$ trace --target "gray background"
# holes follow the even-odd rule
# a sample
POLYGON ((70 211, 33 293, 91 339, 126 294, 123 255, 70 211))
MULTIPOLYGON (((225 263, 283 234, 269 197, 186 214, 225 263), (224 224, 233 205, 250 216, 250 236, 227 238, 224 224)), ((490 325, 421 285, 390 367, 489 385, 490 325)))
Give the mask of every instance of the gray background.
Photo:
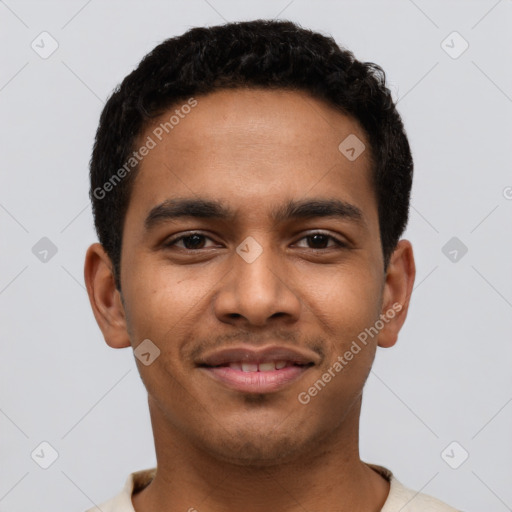
POLYGON ((154 45, 191 27, 252 18, 286 18, 333 36, 362 60, 376 62, 384 68, 409 134, 416 163, 410 224, 406 235, 414 244, 418 273, 409 316, 396 348, 380 349, 366 388, 361 424, 361 452, 363 460, 388 466, 406 486, 438 497, 467 512, 512 510, 512 347, 510 336, 512 324, 512 249, 510 223, 512 216, 511 134, 512 130, 512 1, 315 1, 293 0, 237 2, 231 0, 145 1, 8 1, 0 2, 1 73, 0 77, 1 155, 0 213, 2 245, 0 253, 0 302, 2 347, 0 361, 0 511, 82 511, 118 493, 129 472, 152 466, 155 461, 146 397, 131 351, 107 348, 93 317, 82 281, 85 248, 95 240, 88 197, 88 163, 99 114, 109 93, 154 45), (52 42, 40 32, 47 31, 58 43, 58 49, 45 60, 31 48, 32 41, 48 50, 52 42), (47 470, 40 467, 51 462, 52 448, 38 446, 46 440, 59 455, 47 470), (46 236, 58 251, 44 253, 48 241, 38 242, 46 236), (454 236, 457 246, 443 247, 454 236), (464 42, 455 31, 470 45, 463 54, 464 42), (469 249, 462 257, 461 242, 469 249))

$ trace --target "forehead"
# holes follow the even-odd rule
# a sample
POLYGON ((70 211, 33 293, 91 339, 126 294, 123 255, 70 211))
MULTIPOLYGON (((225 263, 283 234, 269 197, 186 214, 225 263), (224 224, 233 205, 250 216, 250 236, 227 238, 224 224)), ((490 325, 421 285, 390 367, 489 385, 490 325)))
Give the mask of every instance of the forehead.
MULTIPOLYGON (((364 141, 366 137, 357 120, 342 113, 333 107, 303 91, 274 90, 258 88, 220 90, 194 98, 196 106, 189 108, 190 101, 185 100, 174 105, 165 113, 156 119, 145 131, 145 135, 152 135, 160 147, 164 145, 175 151, 203 149, 206 143, 216 147, 208 149, 230 149, 234 152, 253 154, 264 148, 273 149, 292 149, 299 154, 306 152, 311 153, 314 147, 319 152, 325 149, 331 154, 339 154, 338 146, 345 137, 352 134, 364 141)), ((368 155, 363 154, 361 160, 365 160, 368 155)))
POLYGON ((130 202, 129 213, 132 206, 147 213, 154 206, 173 197, 210 196, 216 200, 235 203, 238 211, 246 205, 247 214, 257 215, 263 204, 272 204, 274 208, 286 197, 286 201, 312 196, 339 197, 370 215, 377 211, 371 183, 369 146, 358 122, 306 93, 294 91, 258 89, 234 89, 218 91, 176 104, 147 127, 138 142, 143 145, 151 138, 153 147, 140 162, 130 202), (355 148, 358 153, 365 144, 366 148, 356 159, 349 159, 340 149, 346 140, 361 144, 355 148))

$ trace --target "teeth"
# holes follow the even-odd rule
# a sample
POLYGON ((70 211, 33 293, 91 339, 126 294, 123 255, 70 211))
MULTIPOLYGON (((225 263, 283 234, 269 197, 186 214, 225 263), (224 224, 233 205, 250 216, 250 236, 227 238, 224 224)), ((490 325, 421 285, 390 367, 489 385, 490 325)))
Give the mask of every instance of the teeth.
POLYGON ((246 372, 258 372, 256 371, 264 372, 278 370, 288 366, 288 363, 285 361, 270 361, 263 363, 247 363, 235 362, 229 363, 229 367, 236 370, 240 370, 246 372))
POLYGON ((275 362, 268 362, 266 363, 260 363, 259 366, 259 370, 260 372, 273 371, 276 369, 276 365, 275 362))

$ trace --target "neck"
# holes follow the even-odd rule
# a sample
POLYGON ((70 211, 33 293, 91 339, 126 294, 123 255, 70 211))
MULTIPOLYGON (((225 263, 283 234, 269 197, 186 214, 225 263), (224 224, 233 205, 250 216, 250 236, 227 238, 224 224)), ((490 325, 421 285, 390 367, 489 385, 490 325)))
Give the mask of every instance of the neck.
POLYGON ((199 448, 170 426, 160 414, 150 407, 157 455, 157 472, 153 481, 143 490, 132 497, 135 512, 148 512, 152 510, 167 512, 178 510, 205 512, 226 512, 238 509, 248 512, 265 512, 269 510, 279 510, 285 512, 295 512, 307 510, 335 510, 341 512, 380 512, 389 492, 389 483, 380 475, 359 459, 358 437, 360 401, 333 436, 316 442, 314 448, 288 460, 273 464, 236 463, 218 458, 199 448))

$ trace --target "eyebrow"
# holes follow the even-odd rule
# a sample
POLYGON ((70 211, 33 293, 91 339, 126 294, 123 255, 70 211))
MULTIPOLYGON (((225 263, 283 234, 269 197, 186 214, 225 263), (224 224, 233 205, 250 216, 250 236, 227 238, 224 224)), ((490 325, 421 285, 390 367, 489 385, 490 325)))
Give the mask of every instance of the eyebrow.
MULTIPOLYGON (((236 215, 234 211, 224 204, 218 201, 202 198, 178 198, 165 201, 151 209, 144 222, 145 229, 149 231, 160 223, 184 217, 189 218, 204 218, 228 221, 234 221, 236 215)), ((292 200, 272 210, 270 217, 274 222, 279 223, 294 219, 306 219, 328 217, 346 220, 361 224, 365 224, 363 212, 353 204, 337 199, 314 199, 292 200)))

